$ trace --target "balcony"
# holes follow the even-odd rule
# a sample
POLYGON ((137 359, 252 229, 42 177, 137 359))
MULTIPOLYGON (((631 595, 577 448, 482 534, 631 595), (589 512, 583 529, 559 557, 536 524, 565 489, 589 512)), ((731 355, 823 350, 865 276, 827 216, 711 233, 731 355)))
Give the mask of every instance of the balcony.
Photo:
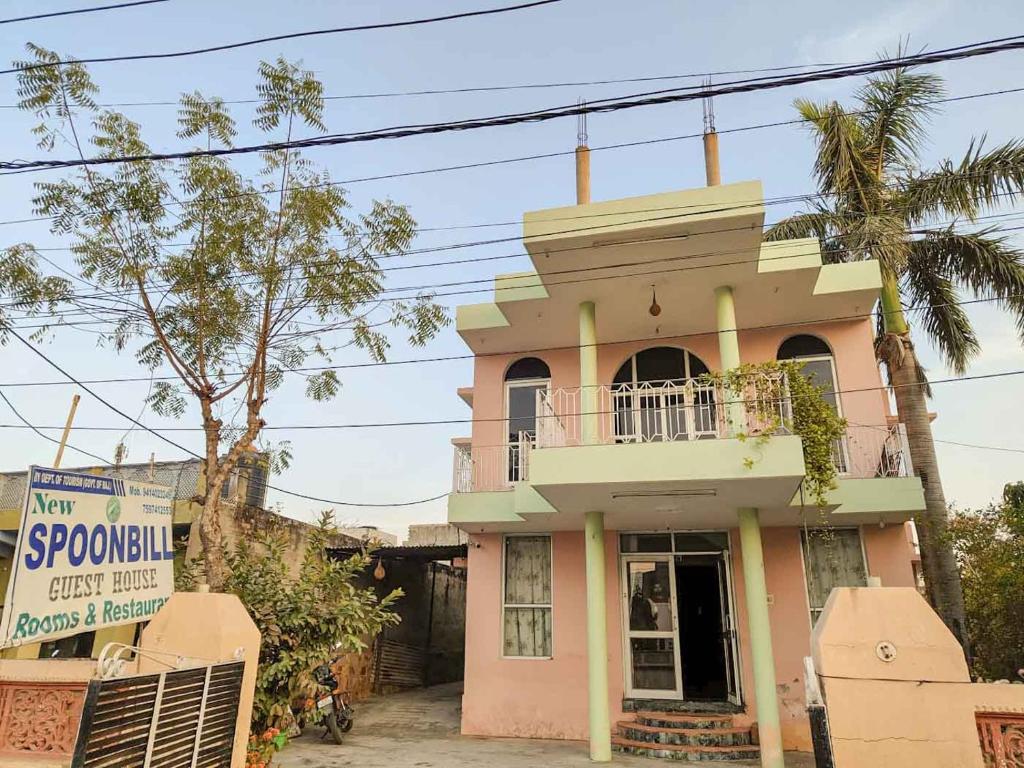
POLYGON ((889 426, 849 425, 845 436, 833 446, 833 461, 839 476, 855 479, 913 477, 913 471, 905 425, 896 424, 889 426))
MULTIPOLYGON (((781 436, 790 435, 786 426, 791 420, 791 408, 782 378, 767 377, 749 384, 743 398, 730 398, 721 386, 696 380, 604 385, 597 388, 597 444, 601 446, 706 442, 735 437, 740 430, 729 418, 730 406, 739 406, 746 421, 745 434, 756 435, 769 431, 781 436)), ((582 397, 580 388, 565 388, 538 392, 536 433, 520 432, 518 442, 491 446, 456 445, 454 458, 453 493, 487 492, 512 490, 518 482, 530 480, 530 463, 533 452, 582 446, 582 397)), ((850 425, 845 436, 834 445, 833 460, 840 478, 857 479, 911 477, 913 473, 904 425, 850 425)))
MULTIPOLYGON (((790 401, 787 396, 784 377, 767 375, 751 380, 741 397, 728 394, 722 385, 695 379, 603 385, 596 388, 597 444, 620 444, 708 440, 736 437, 739 432, 756 435, 771 431, 786 434, 785 424, 791 421, 790 401), (736 424, 735 410, 732 405, 742 409, 744 425, 736 424)), ((536 448, 540 449, 582 445, 583 397, 581 388, 564 389, 538 392, 536 448)))

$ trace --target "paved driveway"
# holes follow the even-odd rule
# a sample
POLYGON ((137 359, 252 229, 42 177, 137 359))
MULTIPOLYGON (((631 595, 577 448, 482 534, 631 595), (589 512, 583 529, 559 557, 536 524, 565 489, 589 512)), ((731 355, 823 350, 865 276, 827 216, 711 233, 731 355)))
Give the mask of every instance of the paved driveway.
MULTIPOLYGON (((341 746, 320 738, 321 728, 310 729, 305 736, 293 741, 275 759, 274 764, 280 768, 333 768, 347 766, 362 768, 543 768, 581 768, 591 766, 586 743, 557 740, 509 739, 466 737, 459 736, 461 684, 451 684, 373 698, 357 704, 354 727, 341 746)), ((614 754, 614 764, 636 768, 656 768, 707 764, 657 760, 614 754)), ((787 768, 813 768, 813 759, 809 754, 787 754, 787 768)), ((727 765, 757 766, 756 762, 743 761, 727 765)))

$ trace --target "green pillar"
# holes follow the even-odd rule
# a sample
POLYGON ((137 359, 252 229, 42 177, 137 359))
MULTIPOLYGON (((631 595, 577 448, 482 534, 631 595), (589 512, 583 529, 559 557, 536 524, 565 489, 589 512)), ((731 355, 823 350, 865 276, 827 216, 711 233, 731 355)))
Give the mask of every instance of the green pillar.
POLYGON ((784 768, 774 662, 759 515, 757 508, 738 508, 741 551, 757 711, 757 719, 760 744, 760 758, 762 768, 784 768))
POLYGON ((580 302, 579 309, 580 375, 581 442, 585 445, 597 444, 599 435, 598 395, 596 329, 596 313, 594 301, 580 302))
MULTIPOLYGON (((590 756, 593 761, 606 762, 611 761, 611 728, 608 697, 608 662, 606 612, 606 588, 603 511, 591 511, 585 514, 585 554, 587 618, 588 697, 590 756)), ((586 445, 599 443, 599 432, 596 330, 596 312, 594 302, 589 301, 579 304, 581 442, 586 445)))
POLYGON ((609 762, 611 758, 611 728, 608 695, 608 663, 606 613, 606 589, 603 512, 592 511, 585 514, 585 538, 587 617, 588 696, 590 759, 596 762, 609 762))
MULTIPOLYGON (((723 372, 738 368, 740 364, 740 358, 733 292, 731 286, 720 286, 714 290, 715 297, 716 317, 721 366, 723 372)), ((742 393, 726 392, 725 396, 729 402, 726 409, 726 417, 730 435, 744 431, 746 427, 746 410, 741 400, 742 393)))

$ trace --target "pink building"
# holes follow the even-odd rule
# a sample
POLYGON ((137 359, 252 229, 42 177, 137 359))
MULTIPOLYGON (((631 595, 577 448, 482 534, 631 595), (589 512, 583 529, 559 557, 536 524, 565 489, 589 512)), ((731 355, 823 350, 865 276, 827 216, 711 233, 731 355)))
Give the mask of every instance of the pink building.
POLYGON ((832 586, 914 586, 913 554, 905 523, 925 503, 898 424, 894 425, 873 353, 873 309, 881 282, 876 263, 823 264, 817 241, 763 242, 764 206, 760 182, 745 182, 590 204, 584 182, 579 205, 525 214, 523 240, 535 270, 496 277, 493 302, 458 307, 457 330, 476 356, 473 386, 458 393, 473 408, 472 436, 455 441, 454 491, 449 500, 449 521, 469 534, 465 686, 462 725, 464 734, 589 740, 594 760, 609 760, 611 745, 636 753, 694 759, 760 756, 764 766, 781 766, 781 749, 810 750, 810 731, 804 708, 803 658, 809 654, 812 626, 832 586), (697 378, 703 373, 775 359, 801 359, 850 426, 834 451, 839 480, 824 511, 808 502, 801 489, 805 471, 801 439, 783 428, 763 445, 737 438, 753 411, 697 378))

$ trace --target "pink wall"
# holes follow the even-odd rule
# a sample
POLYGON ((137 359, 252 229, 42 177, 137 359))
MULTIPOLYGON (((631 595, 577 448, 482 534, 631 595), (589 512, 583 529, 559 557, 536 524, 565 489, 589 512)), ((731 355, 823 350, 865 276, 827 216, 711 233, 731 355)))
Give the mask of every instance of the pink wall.
MULTIPOLYGON (((557 531, 553 536, 553 659, 504 659, 501 654, 501 534, 475 534, 471 537, 467 602, 465 690, 463 701, 462 732, 468 735, 510 736, 585 740, 587 736, 586 601, 583 533, 557 531)), ((772 599, 770 615, 783 740, 787 749, 810 750, 809 728, 804 708, 803 658, 809 654, 811 629, 798 527, 762 528, 767 587, 772 599)), ((609 700, 613 721, 623 718, 624 677, 620 577, 617 549, 617 532, 605 533, 608 612, 609 700)), ((913 582, 902 526, 862 527, 862 533, 870 574, 880 576, 884 586, 910 586, 913 582)), ((736 530, 730 531, 736 620, 739 637, 743 691, 747 712, 736 719, 740 724, 757 721, 739 538, 736 530)))
MULTIPOLYGON (((462 734, 584 740, 588 737, 587 686, 586 610, 584 540, 582 532, 562 532, 552 534, 553 574, 552 659, 507 659, 502 657, 501 575, 502 541, 501 534, 473 534, 470 540, 466 616, 466 659, 462 722, 462 734)), ((616 608, 608 613, 609 699, 613 719, 621 719, 622 683, 622 654, 616 533, 606 532, 607 604, 616 608)))
POLYGON ((907 532, 909 523, 897 525, 889 525, 884 528, 866 525, 861 527, 861 534, 867 561, 868 575, 880 577, 883 587, 916 587, 912 565, 914 554, 913 546, 907 532))
MULTIPOLYGON (((740 332, 739 341, 742 361, 753 363, 774 360, 780 344, 795 333, 806 333, 819 336, 832 347, 840 390, 867 390, 858 392, 845 392, 840 395, 844 416, 854 424, 885 425, 888 410, 879 370, 874 357, 871 320, 864 319, 793 327, 740 332)), ((505 442, 504 425, 499 420, 504 418, 504 374, 509 365, 525 355, 497 355, 476 357, 474 375, 474 420, 473 433, 473 444, 477 446, 501 445, 505 442)), ((598 381, 603 384, 610 383, 620 365, 634 353, 655 346, 675 346, 685 348, 702 359, 713 370, 720 368, 717 335, 710 333, 682 338, 666 338, 656 342, 646 341, 601 345, 598 350, 598 381)), ((579 387, 579 354, 575 348, 530 354, 545 361, 552 372, 552 389, 579 387)))

